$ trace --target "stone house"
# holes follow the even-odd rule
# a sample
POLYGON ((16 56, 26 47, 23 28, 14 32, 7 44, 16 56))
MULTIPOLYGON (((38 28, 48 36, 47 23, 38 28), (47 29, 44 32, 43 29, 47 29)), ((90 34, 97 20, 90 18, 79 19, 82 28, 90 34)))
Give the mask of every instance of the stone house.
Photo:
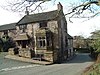
MULTIPOLYGON (((32 42, 29 46, 29 42, 28 45, 26 44, 29 48, 30 46, 32 50, 33 49, 36 55, 40 55, 41 57, 42 58, 48 61, 54 62, 58 62, 59 60, 59 62, 64 60, 67 59, 67 51, 68 53, 67 46, 68 48, 67 41, 68 43, 67 36, 67 24, 63 11, 63 7, 59 2, 58 7, 58 9, 53 11, 46 12, 34 14, 30 14, 30 15, 28 14, 23 17, 17 24, 17 29, 19 33, 18 37, 17 38, 16 36, 16 41, 20 40, 19 42, 21 41, 22 43, 22 40, 25 46, 25 38, 24 40, 20 39, 17 39, 18 38, 20 34, 25 36, 28 35, 33 43, 32 42)), ((26 41, 28 41, 28 37, 27 36, 26 41)), ((21 47, 24 48, 26 48, 26 46, 21 47)))
POLYGON ((16 23, 11 23, 9 24, 1 25, 0 28, 0 49, 3 51, 8 51, 8 49, 15 46, 15 44, 13 40, 13 39, 16 34, 16 23))
POLYGON ((66 19, 63 12, 63 7, 60 3, 57 5, 58 9, 53 11, 45 12, 34 14, 29 14, 27 10, 27 15, 26 15, 20 20, 16 24, 16 33, 13 38, 13 39, 16 43, 16 48, 10 48, 9 50, 9 54, 17 54, 22 57, 32 58, 34 59, 38 59, 38 58, 42 60, 44 60, 55 63, 56 62, 61 62, 68 59, 69 57, 73 55, 73 52, 72 37, 68 34, 67 29, 67 24, 66 19), (15 53, 16 49, 18 52, 19 53, 15 53))
POLYGON ((16 23, 11 23, 9 24, 1 25, 0 28, 0 37, 2 37, 9 36, 14 37, 16 33, 16 23))

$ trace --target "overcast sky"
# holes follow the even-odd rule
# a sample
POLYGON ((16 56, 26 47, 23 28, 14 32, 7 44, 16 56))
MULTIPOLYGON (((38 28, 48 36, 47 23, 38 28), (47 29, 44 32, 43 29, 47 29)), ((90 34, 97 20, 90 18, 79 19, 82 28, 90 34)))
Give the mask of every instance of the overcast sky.
MULTIPOLYGON (((82 35, 86 37, 88 37, 92 31, 97 30, 95 29, 100 29, 100 16, 96 17, 90 20, 83 22, 83 19, 75 19, 77 18, 73 19, 72 18, 73 23, 68 22, 68 33, 73 36, 78 35, 82 35)), ((22 15, 18 13, 16 13, 2 9, 1 7, 0 10, 0 25, 12 23, 14 22, 18 22, 24 15, 22 15)), ((55 5, 54 6, 52 2, 49 2, 49 6, 48 7, 46 6, 47 7, 44 6, 42 7, 45 7, 44 9, 46 10, 44 11, 48 11, 52 10, 57 9, 57 8, 56 4, 60 1, 61 3, 64 7, 64 13, 68 12, 67 11, 67 9, 72 0, 58 0, 57 1, 55 5)), ((3 4, 5 2, 1 1, 0 2, 1 3, 3 4)), ((73 0, 76 1, 78 0, 73 0)))

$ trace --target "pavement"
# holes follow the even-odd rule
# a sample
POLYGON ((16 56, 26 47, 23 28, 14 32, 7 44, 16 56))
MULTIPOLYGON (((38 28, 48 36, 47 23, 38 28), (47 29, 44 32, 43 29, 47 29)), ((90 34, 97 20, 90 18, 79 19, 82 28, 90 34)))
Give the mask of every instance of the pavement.
MULTIPOLYGON (((50 65, 54 63, 52 62, 44 61, 32 59, 28 58, 20 57, 16 55, 7 55, 9 54, 5 55, 5 58, 15 60, 24 62, 36 64, 45 65, 50 65)), ((74 55, 69 58, 65 61, 64 62, 72 60, 76 55, 75 53, 74 55)))
POLYGON ((28 58, 20 57, 16 55, 6 55, 5 58, 11 59, 19 61, 31 63, 36 64, 45 65, 49 65, 54 63, 50 62, 49 62, 37 60, 30 59, 28 58))
POLYGON ((5 59, 4 56, 7 54, 0 54, 0 75, 81 75, 81 74, 85 68, 89 66, 94 63, 89 56, 89 54, 85 53, 80 53, 82 54, 77 54, 77 56, 73 59, 71 61, 67 61, 63 63, 59 64, 45 65, 34 64, 28 63, 23 62, 9 59, 5 59))

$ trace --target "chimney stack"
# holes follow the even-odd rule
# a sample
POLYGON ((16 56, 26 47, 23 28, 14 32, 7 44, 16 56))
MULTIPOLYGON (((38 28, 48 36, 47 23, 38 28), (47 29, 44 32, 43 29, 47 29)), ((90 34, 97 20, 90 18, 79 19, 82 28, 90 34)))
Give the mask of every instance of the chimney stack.
POLYGON ((28 15, 29 15, 28 7, 26 7, 26 9, 25 14, 28 15))
POLYGON ((59 1, 59 4, 57 4, 58 10, 59 11, 63 10, 63 7, 61 3, 59 1))

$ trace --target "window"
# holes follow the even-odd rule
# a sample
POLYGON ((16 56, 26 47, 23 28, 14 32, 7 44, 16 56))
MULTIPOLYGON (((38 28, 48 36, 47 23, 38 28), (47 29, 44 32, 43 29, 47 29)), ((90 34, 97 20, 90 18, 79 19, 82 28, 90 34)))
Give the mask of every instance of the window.
POLYGON ((19 29, 23 31, 21 32, 25 32, 26 28, 27 30, 27 25, 21 25, 20 24, 19 29))
POLYGON ((46 28, 47 26, 47 22, 40 22, 40 28, 46 28))
POLYGON ((8 31, 4 31, 4 35, 8 35, 8 31))
POLYGON ((69 46, 68 45, 68 41, 66 36, 65 38, 65 47, 69 46))
POLYGON ((67 22, 65 20, 64 25, 64 30, 67 34, 67 22))
POLYGON ((28 47, 29 42, 28 44, 28 40, 22 40, 24 41, 20 40, 22 41, 17 41, 18 46, 21 46, 22 48, 26 48, 27 45, 28 47))
POLYGON ((45 39, 46 41, 45 37, 38 37, 37 40, 37 47, 42 48, 46 46, 46 42, 45 39))

